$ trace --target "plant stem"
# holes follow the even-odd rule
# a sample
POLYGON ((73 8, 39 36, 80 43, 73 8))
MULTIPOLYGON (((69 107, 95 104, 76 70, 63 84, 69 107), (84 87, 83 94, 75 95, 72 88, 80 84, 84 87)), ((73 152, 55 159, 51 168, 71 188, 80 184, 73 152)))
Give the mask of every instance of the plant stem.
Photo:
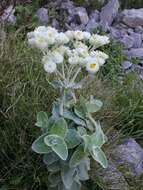
POLYGON ((71 83, 75 83, 74 82, 81 70, 81 68, 78 68, 78 69, 73 77, 71 81, 71 83))
POLYGON ((96 121, 95 121, 91 115, 92 114, 88 114, 89 121, 90 120, 93 124, 97 129, 98 125, 96 121))

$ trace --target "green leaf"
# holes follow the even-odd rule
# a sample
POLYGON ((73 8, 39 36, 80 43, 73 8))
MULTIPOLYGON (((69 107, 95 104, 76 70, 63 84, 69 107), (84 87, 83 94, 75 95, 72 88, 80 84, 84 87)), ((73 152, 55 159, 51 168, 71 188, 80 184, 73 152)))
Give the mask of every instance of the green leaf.
POLYGON ((75 147, 81 143, 81 140, 76 130, 74 129, 68 129, 65 139, 66 142, 69 149, 74 148, 75 147))
POLYGON ((63 180, 64 186, 68 189, 70 189, 73 183, 74 178, 73 177, 75 172, 75 168, 64 167, 61 172, 62 182, 63 180))
POLYGON ((59 156, 53 152, 51 152, 49 153, 44 155, 43 158, 43 162, 48 166, 58 161, 59 160, 59 156))
POLYGON ((64 118, 74 121, 77 125, 86 126, 86 125, 85 121, 76 116, 73 112, 68 110, 69 109, 64 109, 64 113, 63 114, 64 118))
POLYGON ((95 160, 99 163, 100 163, 103 168, 107 168, 108 166, 108 162, 104 153, 99 147, 93 147, 91 153, 92 156, 94 160, 95 160))
POLYGON ((84 152, 84 148, 81 146, 79 146, 75 151, 72 156, 70 160, 69 164, 71 168, 74 167, 75 167, 80 164, 80 163, 87 155, 88 154, 84 152))
POLYGON ((57 162, 55 162, 51 164, 48 166, 47 167, 48 171, 51 172, 57 172, 61 170, 60 164, 58 160, 57 162))
POLYGON ((51 184, 50 186, 52 187, 56 187, 61 181, 61 178, 59 173, 50 173, 48 177, 48 179, 51 184))
POLYGON ((57 120, 52 127, 50 131, 50 134, 54 134, 64 138, 66 136, 67 130, 67 124, 64 118, 61 118, 57 120))
POLYGON ((35 125, 38 127, 43 128, 47 128, 48 126, 48 117, 46 112, 41 111, 41 113, 40 111, 37 115, 37 121, 35 125))
POLYGON ((107 140, 107 138, 104 134, 100 125, 100 123, 98 123, 97 122, 96 131, 91 137, 92 145, 94 146, 101 147, 107 140))
POLYGON ((85 119, 86 116, 84 112, 81 108, 76 106, 74 109, 75 114, 80 118, 83 119, 85 119))
POLYGON ((46 135, 47 137, 47 134, 45 134, 41 136, 33 142, 32 146, 32 150, 37 153, 41 154, 45 154, 48 153, 52 151, 50 147, 45 144, 44 139, 46 135))
POLYGON ((84 142, 84 149, 85 153, 86 151, 91 149, 91 144, 92 146, 91 141, 91 136, 87 135, 83 135, 82 138, 84 142))
POLYGON ((51 147, 51 148, 62 160, 66 160, 68 156, 68 149, 66 144, 64 140, 64 138, 63 140, 60 136, 54 135, 49 135, 45 137, 44 140, 45 144, 46 144, 51 147))
POLYGON ((78 134, 81 136, 88 134, 87 133, 86 129, 83 127, 79 126, 78 129, 78 134))
POLYGON ((78 170, 78 175, 80 180, 84 181, 89 179, 88 171, 90 168, 90 159, 88 158, 86 159, 85 159, 82 161, 81 162, 78 166, 77 168, 78 170))
POLYGON ((99 100, 91 99, 90 101, 86 103, 87 112, 89 113, 93 113, 99 111, 103 105, 103 103, 99 100))

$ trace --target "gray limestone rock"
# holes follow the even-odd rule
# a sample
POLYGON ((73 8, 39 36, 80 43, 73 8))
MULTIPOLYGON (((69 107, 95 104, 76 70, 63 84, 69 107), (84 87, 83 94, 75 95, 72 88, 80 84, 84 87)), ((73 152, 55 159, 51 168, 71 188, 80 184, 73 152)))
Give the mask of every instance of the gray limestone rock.
POLYGON ((88 23, 89 19, 86 9, 83 7, 77 7, 74 9, 75 13, 74 14, 76 19, 79 24, 83 24, 86 25, 88 23))
POLYGON ((120 40, 123 44, 126 49, 128 49, 132 48, 134 44, 134 40, 131 36, 127 35, 123 35, 125 36, 120 40))
POLYGON ((92 171, 91 177, 96 183, 96 179, 97 179, 101 180, 101 184, 103 184, 104 188, 104 189, 109 190, 127 190, 129 189, 128 184, 125 179, 122 173, 118 170, 113 162, 109 162, 108 168, 106 169, 104 169, 100 167, 101 168, 96 168, 96 169, 92 171))
POLYGON ((121 17, 121 21, 127 25, 127 26, 135 28, 135 27, 139 26, 143 26, 143 8, 139 9, 131 9, 127 10, 127 9, 122 12, 121 15, 122 15, 121 17))
POLYGON ((129 170, 132 174, 134 176, 138 176, 142 174, 143 174, 143 150, 140 146, 134 139, 131 138, 124 140, 123 144, 117 146, 113 153, 114 159, 117 166, 120 165, 127 165, 129 170))
POLYGON ((131 36, 132 37, 134 42, 133 47, 136 48, 140 48, 142 44, 142 38, 141 34, 137 33, 132 33, 131 36))
POLYGON ((99 11, 97 10, 95 10, 91 12, 89 16, 89 19, 92 19, 96 22, 100 21, 99 20, 99 11))
POLYGON ((48 10, 45 8, 39 8, 36 13, 36 15, 38 18, 38 19, 41 24, 47 24, 49 20, 48 14, 48 10))
POLYGON ((125 55, 129 56, 130 58, 134 57, 132 58, 143 58, 143 48, 132 48, 131 50, 125 51, 124 50, 125 55))
POLYGON ((15 12, 15 10, 11 4, 7 9, 5 9, 3 14, 2 15, 1 17, 0 15, 0 21, 6 21, 10 23, 15 24, 16 22, 16 18, 14 14, 15 12))
POLYGON ((99 27, 99 23, 94 20, 95 19, 90 19, 87 25, 86 26, 86 31, 91 32, 92 33, 95 29, 99 27))
POLYGON ((104 29, 105 29, 112 25, 112 24, 118 13, 119 6, 120 8, 119 1, 117 0, 111 0, 107 3, 108 4, 104 6, 101 11, 100 16, 100 23, 103 28, 104 29))
POLYGON ((123 69, 126 70, 130 69, 132 66, 132 62, 128 61, 124 61, 122 64, 123 69))

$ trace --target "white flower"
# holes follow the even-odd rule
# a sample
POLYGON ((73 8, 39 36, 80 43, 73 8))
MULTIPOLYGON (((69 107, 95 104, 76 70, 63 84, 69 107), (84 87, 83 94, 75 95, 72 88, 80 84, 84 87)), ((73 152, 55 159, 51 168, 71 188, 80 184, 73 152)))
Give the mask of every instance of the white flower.
POLYGON ((97 60, 95 57, 89 57, 91 56, 88 57, 85 59, 86 63, 86 69, 90 74, 94 74, 94 73, 98 72, 99 68, 98 58, 97 60))
POLYGON ((59 51, 54 51, 53 53, 52 51, 51 58, 54 62, 58 64, 62 63, 64 59, 63 55, 58 52, 59 51))
POLYGON ((77 48, 75 49, 79 56, 85 57, 88 56, 88 50, 85 48, 77 48))
POLYGON ((76 55, 72 55, 74 56, 69 57, 68 61, 70 65, 71 64, 78 64, 80 61, 78 56, 76 55))
POLYGON ((69 30, 65 32, 65 34, 71 41, 74 37, 74 31, 69 30))
POLYGON ((55 28, 48 26, 47 29, 47 31, 54 33, 52 34, 54 35, 58 34, 58 32, 55 28))
POLYGON ((84 39, 84 35, 82 31, 78 30, 76 31, 74 31, 74 38, 77 40, 83 40, 84 39))
POLYGON ((56 42, 59 44, 65 44, 69 42, 69 38, 63 33, 62 32, 58 34, 56 38, 56 42))
POLYGON ((88 50, 88 46, 84 43, 80 41, 77 41, 73 44, 75 48, 83 48, 88 50))
POLYGON ((27 37, 28 39, 33 38, 34 38, 34 32, 29 32, 28 34, 27 32, 27 37))
POLYGON ((98 59, 100 67, 101 66, 106 62, 106 60, 110 57, 108 55, 101 51, 93 51, 89 54, 93 57, 96 57, 98 59))
POLYGON ((89 40, 90 44, 95 46, 97 48, 103 45, 110 43, 109 38, 110 37, 98 35, 97 34, 93 34, 90 38, 89 40))
POLYGON ((61 46, 55 49, 55 51, 56 51, 63 55, 67 53, 69 51, 69 47, 62 45, 64 46, 61 46))
POLYGON ((46 72, 51 73, 55 72, 57 67, 55 63, 51 61, 52 62, 49 62, 45 64, 44 63, 44 68, 46 72))
POLYGON ((85 40, 89 40, 89 39, 91 36, 92 35, 88 32, 83 32, 83 35, 85 40))
POLYGON ((44 65, 44 70, 49 73, 51 73, 55 72, 57 67, 55 62, 50 59, 49 58, 48 56, 44 56, 42 60, 42 61, 44 65))

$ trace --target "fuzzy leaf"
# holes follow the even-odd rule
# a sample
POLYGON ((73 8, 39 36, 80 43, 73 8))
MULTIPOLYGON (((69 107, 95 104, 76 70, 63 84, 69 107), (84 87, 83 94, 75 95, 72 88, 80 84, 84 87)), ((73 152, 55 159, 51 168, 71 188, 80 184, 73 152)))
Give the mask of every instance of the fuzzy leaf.
POLYGON ((91 141, 91 136, 87 135, 83 135, 82 138, 84 142, 84 149, 85 153, 86 151, 91 149, 91 144, 92 146, 91 141))
POLYGON ((70 163, 69 164, 71 168, 74 167, 76 167, 78 164, 79 166, 79 164, 87 155, 84 151, 83 147, 79 146, 75 151, 72 156, 70 160, 70 163))
POLYGON ((83 127, 79 126, 78 129, 78 134, 81 136, 88 134, 87 133, 86 129, 83 127))
POLYGON ((89 177, 88 172, 90 163, 90 159, 86 158, 88 159, 84 159, 78 166, 78 175, 81 181, 82 179, 84 181, 89 179, 89 177))
POLYGON ((48 117, 46 112, 41 111, 41 113, 40 111, 37 115, 37 121, 35 125, 38 127, 43 128, 47 128, 48 126, 48 117))
POLYGON ((37 153, 41 154, 45 154, 51 152, 52 151, 50 147, 45 144, 44 139, 47 135, 48 134, 45 134, 41 136, 33 142, 32 146, 32 150, 37 153))
POLYGON ((76 130, 74 129, 69 129, 67 132, 65 139, 66 142, 69 149, 73 148, 80 144, 81 140, 76 130))
POLYGON ((68 156, 68 149, 66 144, 64 140, 64 138, 63 140, 60 136, 54 135, 49 135, 45 137, 44 140, 45 144, 48 144, 46 145, 51 146, 51 148, 62 160, 66 160, 68 156))
POLYGON ((86 125, 85 121, 76 116, 73 112, 68 110, 69 109, 64 109, 64 113, 63 114, 64 118, 74 121, 77 125, 86 126, 86 125))
POLYGON ((75 172, 75 168, 64 167, 64 168, 61 172, 62 182, 63 180, 64 186, 68 189, 70 189, 73 183, 74 178, 73 177, 75 172))
POLYGON ((101 147, 107 140, 107 138, 104 134, 100 125, 100 123, 98 123, 98 125, 96 127, 96 131, 91 137, 92 145, 95 146, 101 147))
POLYGON ((51 187, 55 187, 61 182, 61 178, 59 173, 50 173, 48 177, 49 182, 51 183, 51 187))
POLYGON ((51 152, 49 153, 44 155, 43 158, 43 162, 48 166, 59 160, 59 159, 58 155, 53 152, 51 152))
POLYGON ((75 107, 74 110, 75 113, 79 118, 84 119, 86 118, 84 117, 86 117, 84 112, 81 108, 77 107, 75 107))
POLYGON ((50 134, 54 134, 64 138, 67 132, 67 124, 64 118, 61 118, 57 120, 52 127, 50 131, 50 134))
POLYGON ((47 167, 48 171, 51 172, 57 172, 61 170, 60 165, 61 164, 57 161, 58 162, 55 162, 51 164, 48 166, 47 167))
POLYGON ((87 112, 89 113, 93 113, 99 111, 103 105, 103 103, 99 100, 92 99, 91 101, 90 99, 90 101, 86 103, 87 112))
POLYGON ((108 162, 104 153, 99 147, 93 147, 91 153, 92 156, 94 160, 95 160, 99 163, 100 163, 103 168, 107 168, 108 166, 108 162))

